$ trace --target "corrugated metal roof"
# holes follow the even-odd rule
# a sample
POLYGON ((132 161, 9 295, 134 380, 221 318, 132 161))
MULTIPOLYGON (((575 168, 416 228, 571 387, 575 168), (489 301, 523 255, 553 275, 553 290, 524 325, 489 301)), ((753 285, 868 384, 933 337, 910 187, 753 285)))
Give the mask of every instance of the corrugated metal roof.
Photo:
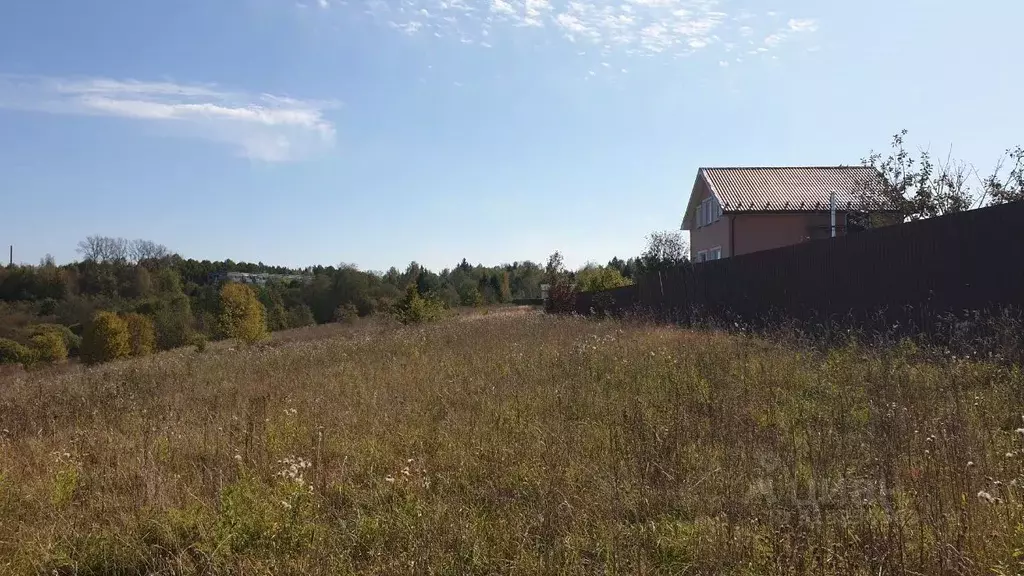
POLYGON ((701 172, 721 204, 724 212, 753 211, 817 211, 829 209, 831 192, 835 191, 838 209, 865 209, 878 210, 888 208, 887 204, 878 192, 881 188, 881 176, 874 168, 857 166, 849 167, 838 166, 834 167, 758 167, 702 168, 701 172))

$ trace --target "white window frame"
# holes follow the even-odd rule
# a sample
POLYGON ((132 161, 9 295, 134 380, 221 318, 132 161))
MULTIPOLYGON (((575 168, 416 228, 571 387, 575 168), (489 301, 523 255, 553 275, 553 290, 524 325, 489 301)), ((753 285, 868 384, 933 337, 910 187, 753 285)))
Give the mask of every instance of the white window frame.
POLYGON ((707 251, 707 260, 718 260, 722 259, 722 246, 717 246, 707 251))
POLYGON ((715 197, 711 196, 701 201, 698 207, 696 218, 698 228, 710 225, 718 221, 722 215, 722 210, 720 205, 715 197))
POLYGON ((706 250, 702 250, 697 253, 697 262, 699 263, 707 261, 707 255, 708 251, 706 250))

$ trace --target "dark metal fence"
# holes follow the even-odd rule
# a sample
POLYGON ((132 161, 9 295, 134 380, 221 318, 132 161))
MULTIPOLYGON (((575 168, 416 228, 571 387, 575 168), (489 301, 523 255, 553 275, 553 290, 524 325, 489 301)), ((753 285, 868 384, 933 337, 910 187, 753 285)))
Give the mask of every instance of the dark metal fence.
MULTIPOLYGON (((874 329, 906 326, 917 332, 928 332, 941 318, 970 312, 1024 309, 1024 201, 904 224, 698 264, 692 264, 640 277, 632 292, 621 290, 612 294, 613 306, 604 310, 619 311, 637 307, 666 320, 714 320, 752 324, 769 324, 790 321, 874 329)), ((603 293, 581 294, 577 301, 578 312, 587 313, 605 298, 603 293)))

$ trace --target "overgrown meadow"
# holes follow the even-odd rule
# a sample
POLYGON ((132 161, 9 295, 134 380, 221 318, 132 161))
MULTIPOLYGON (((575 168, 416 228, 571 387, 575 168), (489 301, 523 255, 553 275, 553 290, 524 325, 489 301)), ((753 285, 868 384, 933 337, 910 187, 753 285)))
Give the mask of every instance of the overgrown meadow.
POLYGON ((460 317, 425 326, 339 325, 281 333, 265 345, 185 349, 89 368, 73 365, 0 374, 0 574, 584 574, 1016 574, 1024 570, 1024 374, 1017 368, 966 359, 924 357, 910 344, 883 351, 848 347, 824 353, 779 340, 618 322, 557 318, 522 311, 460 317))

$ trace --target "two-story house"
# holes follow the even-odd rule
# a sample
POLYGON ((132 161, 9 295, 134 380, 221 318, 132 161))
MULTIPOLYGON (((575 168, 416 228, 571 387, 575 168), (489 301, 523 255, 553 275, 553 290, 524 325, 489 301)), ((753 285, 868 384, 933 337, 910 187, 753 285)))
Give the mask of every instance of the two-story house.
POLYGON ((681 229, 690 232, 691 260, 699 262, 781 247, 833 235, 832 204, 834 195, 836 211, 835 235, 847 234, 849 215, 869 213, 876 222, 894 223, 900 220, 897 214, 889 208, 881 193, 882 177, 874 168, 860 166, 840 167, 762 167, 702 168, 698 171, 681 229))

